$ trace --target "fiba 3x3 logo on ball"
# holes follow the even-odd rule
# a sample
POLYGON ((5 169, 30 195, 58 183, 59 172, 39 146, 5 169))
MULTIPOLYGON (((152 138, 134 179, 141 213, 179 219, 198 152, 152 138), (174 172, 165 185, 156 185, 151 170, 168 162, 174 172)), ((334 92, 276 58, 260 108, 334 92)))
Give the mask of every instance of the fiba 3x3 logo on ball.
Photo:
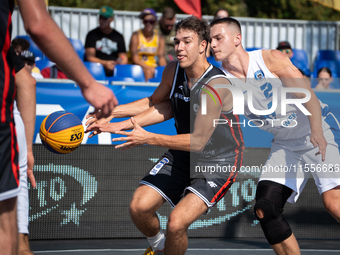
POLYGON ((41 124, 40 129, 40 136, 42 143, 49 151, 60 154, 64 154, 69 153, 73 151, 78 148, 81 143, 83 139, 84 133, 84 128, 81 121, 77 116, 70 112, 64 111, 58 111, 53 113, 52 113, 45 118, 41 124))

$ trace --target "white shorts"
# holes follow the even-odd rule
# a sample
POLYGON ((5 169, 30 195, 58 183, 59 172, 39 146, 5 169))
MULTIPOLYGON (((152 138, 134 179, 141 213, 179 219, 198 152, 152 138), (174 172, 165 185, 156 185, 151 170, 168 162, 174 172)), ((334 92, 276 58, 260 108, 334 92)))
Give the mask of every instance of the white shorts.
POLYGON ((20 191, 17 198, 17 211, 18 231, 19 233, 28 234, 29 215, 28 202, 28 198, 27 175, 27 147, 24 124, 20 115, 18 112, 14 111, 14 117, 17 137, 17 141, 19 149, 19 155, 18 162, 19 160, 20 178, 20 191))
POLYGON ((273 141, 270 155, 265 165, 262 169, 261 175, 259 181, 266 180, 272 181, 287 186, 294 191, 287 201, 291 203, 295 203, 307 182, 308 178, 313 177, 316 185, 320 194, 340 185, 340 165, 339 148, 335 142, 335 138, 331 129, 325 129, 324 135, 328 143, 326 149, 326 154, 325 161, 322 161, 322 155, 315 155, 320 149, 314 147, 310 141, 310 136, 308 135, 299 139, 280 141, 273 141))

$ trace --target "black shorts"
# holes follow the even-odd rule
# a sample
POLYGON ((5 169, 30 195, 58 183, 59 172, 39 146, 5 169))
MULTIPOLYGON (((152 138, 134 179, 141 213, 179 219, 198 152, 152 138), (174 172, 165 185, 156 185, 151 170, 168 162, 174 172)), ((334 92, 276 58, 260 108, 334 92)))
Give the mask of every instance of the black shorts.
POLYGON ((0 123, 0 201, 16 197, 19 191, 19 178, 18 155, 18 150, 15 129, 13 121, 12 123, 0 123))
MULTIPOLYGON (((188 190, 195 194, 204 201, 209 208, 213 207, 226 193, 234 182, 242 162, 238 162, 236 167, 229 167, 230 169, 237 170, 235 171, 214 173, 202 172, 198 173, 193 172, 196 166, 190 165, 190 162, 181 159, 175 155, 173 151, 170 150, 166 152, 144 177, 140 183, 155 189, 173 208, 178 203, 188 190)), ((218 163, 226 167, 235 165, 235 157, 229 157, 218 163)), ((205 162, 199 162, 198 165, 212 164, 210 160, 205 162)))

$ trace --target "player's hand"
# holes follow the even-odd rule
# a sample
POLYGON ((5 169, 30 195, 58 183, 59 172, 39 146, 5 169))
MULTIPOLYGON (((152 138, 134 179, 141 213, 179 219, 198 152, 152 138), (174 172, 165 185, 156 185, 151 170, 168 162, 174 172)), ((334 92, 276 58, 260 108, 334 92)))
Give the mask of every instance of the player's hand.
POLYGON ((93 125, 88 126, 85 132, 95 132, 98 134, 102 132, 105 132, 114 133, 123 129, 123 124, 122 126, 121 122, 117 122, 119 123, 100 123, 102 124, 96 123, 91 124, 93 125))
POLYGON ((27 151, 27 176, 29 179, 31 183, 33 188, 36 188, 36 182, 33 172, 34 163, 34 159, 33 152, 31 151, 27 151))
MULTIPOLYGON (((87 120, 85 124, 87 127, 86 131, 84 132, 87 133, 91 131, 87 128, 90 126, 94 124, 102 124, 109 123, 111 119, 113 119, 114 118, 110 115, 109 117, 105 118, 97 119, 95 114, 91 113, 86 116, 86 118, 87 120)), ((89 137, 90 138, 96 135, 101 133, 102 132, 98 129, 94 130, 93 130, 89 137)))
POLYGON ((130 120, 134 127, 134 128, 131 132, 119 131, 115 132, 115 134, 124 135, 127 137, 121 137, 112 139, 113 142, 120 141, 128 141, 124 143, 116 146, 115 147, 116 149, 123 148, 123 150, 126 150, 136 146, 146 144, 148 140, 148 134, 150 134, 150 133, 146 131, 140 126, 138 124, 133 117, 130 120))
POLYGON ((82 88, 82 92, 85 98, 93 107, 94 105, 95 111, 91 113, 95 115, 98 120, 102 118, 106 118, 110 116, 112 111, 114 107, 118 105, 118 102, 115 96, 111 90, 105 86, 96 82, 93 82, 90 87, 82 88))
POLYGON ((325 156, 326 152, 327 142, 323 134, 323 131, 315 132, 317 131, 312 131, 311 134, 310 140, 314 147, 318 147, 319 149, 319 151, 315 154, 316 156, 320 154, 322 155, 322 161, 325 161, 325 156))

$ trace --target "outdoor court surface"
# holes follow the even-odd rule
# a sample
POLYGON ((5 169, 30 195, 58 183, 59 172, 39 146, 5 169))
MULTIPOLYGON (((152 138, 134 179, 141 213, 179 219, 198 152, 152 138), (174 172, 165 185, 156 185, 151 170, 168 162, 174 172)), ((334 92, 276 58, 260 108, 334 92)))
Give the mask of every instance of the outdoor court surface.
MULTIPOLYGON (((58 255, 76 255, 80 254, 89 255, 109 255, 142 255, 148 246, 148 242, 144 239, 86 239, 78 240, 30 240, 31 249, 35 254, 58 255)), ((266 255, 275 254, 267 243, 265 239, 257 238, 250 239, 240 238, 228 238, 224 239, 220 238, 190 238, 188 251, 185 254, 192 255, 248 255, 266 255)), ((340 254, 340 240, 314 240, 298 239, 301 250, 301 254, 306 255, 329 255, 340 254)))

